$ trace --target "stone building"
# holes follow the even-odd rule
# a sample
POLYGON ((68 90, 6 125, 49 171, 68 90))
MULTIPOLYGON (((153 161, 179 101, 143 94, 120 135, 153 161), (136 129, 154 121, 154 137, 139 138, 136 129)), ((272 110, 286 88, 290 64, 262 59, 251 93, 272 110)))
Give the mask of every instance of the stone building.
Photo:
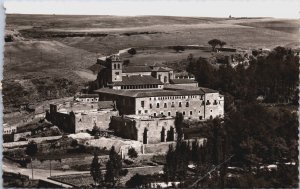
POLYGON ((78 94, 80 95, 76 95, 74 98, 75 101, 80 102, 85 102, 89 103, 90 102, 98 102, 99 98, 100 97, 96 94, 78 94))
POLYGON ((119 111, 120 115, 150 115, 156 118, 158 115, 171 116, 175 117, 177 112, 181 112, 185 118, 201 119, 199 120, 211 119, 217 117, 222 117, 224 114, 224 97, 218 93, 218 91, 213 90, 205 88, 193 87, 187 87, 170 85, 163 90, 117 90, 109 89, 105 88, 96 90, 100 97, 100 100, 112 100, 116 102, 116 106, 119 111))
POLYGON ((172 117, 162 117, 143 116, 129 115, 127 116, 113 116, 111 120, 110 129, 114 130, 115 135, 123 138, 135 140, 142 142, 144 144, 153 144, 161 142, 174 141, 177 139, 174 122, 176 120, 172 117))
POLYGON ((115 110, 113 102, 103 101, 102 102, 85 104, 87 103, 72 103, 64 105, 50 104, 50 110, 46 114, 46 119, 53 124, 58 126, 62 131, 69 133, 73 133, 84 132, 87 130, 92 130, 94 126, 98 127, 102 130, 107 130, 109 126, 110 120, 112 116, 117 116, 119 112, 115 110))
POLYGON ((97 83, 100 88, 94 91, 99 97, 99 101, 111 101, 115 102, 116 108, 121 116, 113 116, 109 127, 114 130, 115 134, 121 137, 136 140, 148 144, 170 141, 176 140, 176 133, 174 123, 175 117, 180 111, 186 119, 191 119, 206 120, 224 116, 224 96, 220 95, 218 91, 202 87, 198 87, 198 83, 194 80, 194 76, 188 73, 180 74, 174 72, 173 70, 162 65, 146 66, 123 66, 122 62, 118 55, 113 55, 100 63, 104 68, 99 73, 97 79, 97 83))

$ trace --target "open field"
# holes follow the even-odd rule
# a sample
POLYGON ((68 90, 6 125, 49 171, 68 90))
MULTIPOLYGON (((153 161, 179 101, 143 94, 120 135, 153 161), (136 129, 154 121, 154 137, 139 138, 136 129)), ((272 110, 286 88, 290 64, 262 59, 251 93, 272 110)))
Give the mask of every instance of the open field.
POLYGON ((267 18, 245 19, 179 17, 157 16, 124 17, 116 16, 77 16, 55 15, 6 15, 6 33, 16 35, 13 42, 5 42, 3 91, 5 108, 12 106, 17 107, 22 103, 30 102, 34 103, 44 100, 72 96, 82 86, 88 82, 95 79, 96 75, 86 69, 95 64, 97 58, 117 52, 121 49, 133 47, 143 51, 132 57, 127 57, 134 64, 142 65, 146 64, 179 61, 186 58, 191 52, 195 57, 204 56, 210 56, 210 53, 196 50, 187 50, 181 53, 176 53, 171 49, 164 49, 163 46, 178 45, 207 45, 207 41, 213 38, 218 38, 227 42, 228 46, 240 47, 245 49, 254 48, 271 48, 278 45, 295 47, 300 45, 297 43, 298 35, 295 28, 299 27, 298 20, 288 20, 267 18), (147 50, 147 47, 160 47, 156 50, 147 50), (13 91, 18 90, 18 95, 13 91))

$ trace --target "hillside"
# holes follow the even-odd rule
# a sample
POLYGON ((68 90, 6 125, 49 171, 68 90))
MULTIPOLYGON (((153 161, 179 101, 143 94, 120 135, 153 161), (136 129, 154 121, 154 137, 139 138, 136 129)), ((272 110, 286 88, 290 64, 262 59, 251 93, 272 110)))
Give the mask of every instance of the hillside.
MULTIPOLYGON (((3 92, 5 108, 12 106, 18 107, 21 103, 42 101, 47 99, 71 96, 82 86, 96 77, 88 68, 95 64, 97 57, 115 53, 124 48, 133 47, 140 49, 152 46, 161 47, 171 45, 206 45, 208 40, 216 38, 226 41, 228 45, 247 49, 252 48, 271 48, 279 45, 300 46, 297 42, 298 33, 295 28, 299 28, 299 23, 294 20, 281 20, 268 18, 244 19, 210 18, 177 17, 159 16, 122 17, 118 16, 77 16, 55 15, 10 15, 6 16, 6 33, 13 36, 12 42, 6 42, 5 47, 3 92)), ((156 62, 163 62, 164 56, 169 61, 178 61, 186 57, 188 52, 180 54, 167 50, 159 50, 151 52, 146 52, 132 59, 134 64, 142 64, 156 62)), ((195 56, 201 56, 197 51, 192 51, 195 56)))

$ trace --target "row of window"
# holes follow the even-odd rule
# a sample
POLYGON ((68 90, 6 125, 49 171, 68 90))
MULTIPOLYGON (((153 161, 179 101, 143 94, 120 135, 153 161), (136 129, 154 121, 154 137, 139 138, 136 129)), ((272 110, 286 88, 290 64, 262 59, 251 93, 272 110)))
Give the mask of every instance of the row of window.
MULTIPOLYGON (((91 102, 95 102, 93 101, 97 102, 98 100, 98 98, 93 99, 95 98, 93 98, 89 99, 91 98, 87 98, 86 100, 88 103, 91 99, 91 102)), ((78 100, 84 102, 85 100, 84 99, 80 99, 78 100)))
MULTIPOLYGON (((190 112, 189 110, 189 115, 192 116, 193 114, 193 110, 191 110, 190 112)), ((181 113, 185 116, 186 115, 186 111, 182 111, 181 113)), ((171 116, 171 112, 169 111, 167 114, 167 116, 171 116)), ((139 109, 138 114, 142 114, 142 110, 140 110, 139 109)), ((144 110, 144 113, 147 114, 148 112, 148 110, 144 110)), ((158 115, 156 113, 152 114, 154 115, 154 117, 158 115)), ((160 112, 161 115, 164 115, 164 112, 160 112)), ((201 112, 202 111, 197 112, 200 114, 201 112)), ((209 111, 212 112, 212 110, 209 111)), ((177 111, 176 114, 178 113, 177 111)))
POLYGON ((114 64, 114 69, 120 69, 120 64, 114 64))
MULTIPOLYGON (((145 106, 145 102, 143 101, 141 101, 141 107, 144 108, 145 106)), ((160 108, 160 103, 157 102, 156 104, 156 108, 160 108)), ((172 108, 175 107, 175 103, 173 102, 171 102, 171 106, 172 108)), ((213 105, 217 105, 218 104, 216 99, 215 101, 214 99, 213 105)), ((190 103, 189 105, 189 102, 186 102, 185 105, 185 107, 189 107, 190 103)), ((206 105, 210 105, 211 104, 209 100, 207 100, 206 103, 206 105)), ((167 102, 166 104, 165 102, 163 107, 165 108, 168 108, 167 102)), ((179 102, 178 105, 178 107, 182 107, 182 102, 179 102)), ((152 110, 152 106, 153 107, 151 103, 149 105, 150 110, 151 108, 152 110)), ((202 101, 202 105, 204 105, 204 101, 202 101)), ((219 103, 220 105, 220 102, 219 103)))
POLYGON ((16 129, 12 129, 10 130, 4 130, 4 134, 8 134, 12 133, 16 131, 16 129))
POLYGON ((152 84, 148 84, 150 85, 131 85, 121 86, 121 89, 137 89, 152 88, 158 88, 158 85, 152 84))
MULTIPOLYGON (((175 99, 185 99, 194 98, 198 98, 198 95, 190 95, 188 96, 171 96, 157 97, 153 97, 153 100, 160 100, 175 99)), ((203 95, 200 95, 200 100, 203 100, 203 95)), ((151 101, 152 99, 150 96, 149 100, 151 101)))

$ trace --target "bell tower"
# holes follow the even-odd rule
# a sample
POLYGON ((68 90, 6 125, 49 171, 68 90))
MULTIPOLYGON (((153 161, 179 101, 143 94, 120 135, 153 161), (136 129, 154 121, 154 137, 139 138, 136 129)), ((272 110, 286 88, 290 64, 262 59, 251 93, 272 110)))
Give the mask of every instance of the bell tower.
POLYGON ((122 63, 120 59, 119 55, 115 54, 110 57, 111 62, 110 60, 111 76, 110 81, 111 83, 116 82, 122 81, 122 63))

